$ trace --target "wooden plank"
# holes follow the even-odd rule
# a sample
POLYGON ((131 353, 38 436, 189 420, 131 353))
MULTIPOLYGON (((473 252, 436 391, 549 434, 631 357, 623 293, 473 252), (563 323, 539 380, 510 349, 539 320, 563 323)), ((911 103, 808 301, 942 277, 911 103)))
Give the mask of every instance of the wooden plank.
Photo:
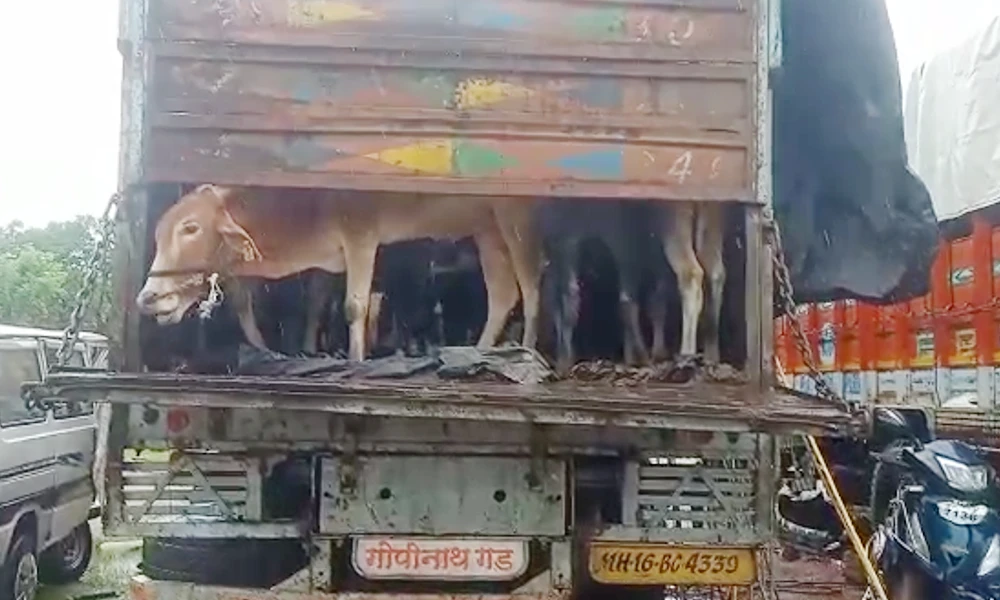
POLYGON ((700 72, 691 67, 634 71, 609 68, 609 73, 517 73, 503 67, 485 65, 471 72, 435 69, 422 64, 374 67, 365 65, 314 64, 302 62, 235 62, 224 56, 161 56, 156 64, 156 113, 151 116, 158 127, 208 126, 225 124, 230 127, 321 132, 368 122, 385 129, 386 111, 392 111, 393 132, 409 123, 414 127, 431 124, 460 126, 463 131, 517 125, 535 128, 554 125, 580 128, 576 135, 605 127, 634 127, 637 141, 661 131, 699 131, 711 141, 713 132, 739 134, 736 140, 742 144, 752 123, 746 109, 750 102, 747 69, 719 67, 700 72))
POLYGON ((595 58, 619 48, 648 47, 657 49, 663 60, 685 60, 748 61, 752 59, 751 14, 745 2, 723 7, 683 6, 646 2, 620 2, 607 7, 571 0, 483 0, 473 3, 457 0, 426 0, 416 3, 405 0, 308 0, 258 0, 253 3, 234 3, 220 10, 214 0, 192 0, 188 2, 158 0, 154 30, 166 39, 215 41, 220 39, 245 44, 329 46, 408 51, 495 52, 518 56, 552 55, 595 58))
MULTIPOLYGON (((167 473, 163 472, 144 472, 133 471, 123 473, 123 477, 125 481, 125 485, 155 485, 167 473)), ((247 488, 248 478, 244 476, 213 476, 208 478, 214 486, 220 488, 247 488)), ((171 479, 171 486, 197 486, 194 478, 187 474, 179 474, 171 479)))
POLYGON ((718 512, 674 510, 640 509, 643 514, 643 523, 655 522, 652 520, 686 522, 691 522, 706 525, 727 526, 737 523, 745 523, 752 524, 756 515, 755 511, 744 510, 729 514, 718 512))
POLYGON ((718 481, 724 481, 732 479, 753 481, 753 470, 699 467, 667 466, 653 466, 651 467, 641 467, 639 474, 640 480, 644 482, 649 479, 666 478, 682 479, 688 476, 692 471, 696 471, 700 476, 709 477, 718 481))
MULTIPOLYGON (((696 479, 681 486, 682 480, 642 480, 639 487, 640 493, 659 492, 674 492, 679 489, 685 494, 712 493, 711 488, 706 484, 696 479)), ((745 481, 733 482, 715 480, 712 485, 722 494, 753 494, 756 482, 753 478, 745 481)))
POLYGON ((367 132, 311 135, 307 138, 288 138, 285 133, 233 131, 221 136, 215 130, 170 130, 160 132, 149 145, 149 180, 170 181, 180 177, 231 185, 276 185, 290 187, 337 187, 404 192, 452 193, 459 189, 496 195, 511 195, 512 190, 541 192, 559 180, 561 195, 588 195, 596 188, 606 188, 611 196, 653 193, 658 199, 748 201, 744 150, 727 145, 709 145, 706 140, 664 141, 657 143, 624 143, 618 140, 580 137, 568 134, 525 138, 497 131, 475 137, 454 137, 443 131, 420 138, 403 134, 387 135, 379 126, 367 132))
MULTIPOLYGON (((652 496, 640 493, 639 498, 640 510, 666 510, 672 507, 681 511, 680 507, 690 507, 694 509, 711 509, 706 512, 725 512, 715 496, 698 496, 686 495, 677 497, 665 496, 652 496)), ((756 501, 754 496, 730 496, 726 495, 725 500, 735 510, 748 510, 753 508, 756 501)))
MULTIPOLYGON (((167 486, 161 493, 157 494, 154 486, 144 486, 126 485, 122 491, 127 501, 140 500, 144 501, 155 496, 158 500, 169 501, 186 501, 191 503, 210 502, 214 499, 213 495, 206 490, 181 486, 167 486)), ((214 492, 228 504, 246 503, 248 493, 244 490, 232 491, 218 490, 214 492)))

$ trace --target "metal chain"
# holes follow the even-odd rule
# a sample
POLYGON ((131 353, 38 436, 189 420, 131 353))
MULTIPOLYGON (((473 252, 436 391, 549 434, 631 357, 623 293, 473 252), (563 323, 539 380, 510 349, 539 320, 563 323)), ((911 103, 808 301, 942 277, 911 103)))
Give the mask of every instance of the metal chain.
POLYGON ((83 283, 77 293, 73 310, 70 316, 69 324, 63 332, 61 343, 56 355, 56 367, 62 367, 66 365, 78 340, 83 319, 100 276, 107 277, 111 243, 114 233, 114 225, 123 196, 121 192, 116 192, 110 198, 98 223, 98 231, 91 254, 86 264, 83 283))
POLYGON ((798 318, 798 306, 794 299, 794 293, 781 239, 780 229, 776 220, 768 215, 766 222, 770 232, 772 250, 771 258, 781 303, 789 318, 792 332, 798 350, 808 371, 808 375, 815 383, 817 395, 823 399, 845 406, 848 404, 829 385, 817 366, 813 350, 798 318))

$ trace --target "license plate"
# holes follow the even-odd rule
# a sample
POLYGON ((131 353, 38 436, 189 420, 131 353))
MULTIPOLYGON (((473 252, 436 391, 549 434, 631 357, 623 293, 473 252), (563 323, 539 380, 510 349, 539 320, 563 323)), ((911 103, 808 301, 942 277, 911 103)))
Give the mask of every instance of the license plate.
POLYGON ((359 575, 368 579, 433 580, 472 580, 507 581, 522 576, 528 567, 528 549, 526 540, 497 539, 360 537, 354 539, 352 566, 359 575))
POLYGON ((938 511, 941 517, 959 526, 971 526, 980 524, 986 517, 989 512, 989 507, 981 505, 974 505, 952 501, 942 501, 938 503, 938 511))
POLYGON ((705 548, 683 548, 646 544, 631 544, 595 542, 590 546, 589 559, 589 570, 592 578, 599 583, 625 585, 701 585, 744 586, 752 584, 756 578, 756 565, 753 552, 749 549, 705 548))

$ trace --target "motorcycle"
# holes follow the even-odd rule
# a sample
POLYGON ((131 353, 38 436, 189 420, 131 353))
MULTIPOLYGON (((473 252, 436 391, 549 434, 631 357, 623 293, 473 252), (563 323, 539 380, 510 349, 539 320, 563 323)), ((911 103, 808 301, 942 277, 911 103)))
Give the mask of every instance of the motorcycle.
MULTIPOLYGON (((864 442, 870 460, 831 465, 839 489, 854 488, 859 478, 870 483, 843 496, 856 513, 867 512, 863 529, 872 529, 867 552, 882 573, 892 600, 1000 600, 1000 492, 996 473, 973 446, 956 440, 933 440, 925 420, 915 419, 915 414, 881 406, 873 411, 873 430, 864 442)), ((845 558, 846 543, 841 528, 825 490, 792 492, 786 487, 779 492, 776 504, 778 526, 786 547, 845 558)))
POLYGON ((872 484, 872 516, 877 528, 869 542, 869 554, 883 573, 892 600, 1000 600, 1000 492, 995 471, 975 448, 961 441, 947 440, 921 441, 895 411, 881 408, 876 410, 875 419, 895 430, 897 438, 877 455, 872 484))

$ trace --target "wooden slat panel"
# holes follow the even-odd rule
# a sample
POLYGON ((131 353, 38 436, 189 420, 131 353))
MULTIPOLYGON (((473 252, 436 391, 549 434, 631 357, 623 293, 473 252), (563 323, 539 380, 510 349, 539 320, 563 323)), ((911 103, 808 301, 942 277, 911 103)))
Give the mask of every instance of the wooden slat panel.
MULTIPOLYGON (((214 494, 203 489, 196 489, 174 486, 169 486, 157 494, 154 486, 134 486, 126 485, 124 491, 125 497, 129 500, 146 500, 152 497, 156 496, 158 500, 171 501, 185 501, 194 503, 203 502, 210 502, 214 500, 214 494)), ((236 491, 222 490, 216 490, 215 493, 227 503, 244 503, 248 496, 245 490, 236 491)))
POLYGON ((714 524, 727 526, 735 522, 744 523, 752 523, 756 513, 749 510, 736 512, 731 515, 719 513, 676 510, 641 509, 643 518, 664 521, 690 522, 704 524, 714 524))
POLYGON ((686 483, 681 487, 682 480, 656 480, 642 479, 638 488, 643 492, 673 492, 679 488, 683 490, 683 494, 711 493, 713 488, 724 494, 753 494, 755 487, 754 481, 750 480, 741 482, 713 481, 712 486, 697 480, 686 483))
MULTIPOLYGON (((221 456, 219 457, 198 457, 192 459, 199 470, 205 475, 245 475, 248 469, 246 464, 238 459, 221 456)), ((168 462, 138 461, 126 461, 123 466, 124 472, 141 471, 166 473, 168 468, 168 462)), ((187 473, 187 469, 183 469, 177 474, 187 473)))
POLYGON ((748 470, 741 470, 721 468, 673 466, 659 466, 655 467, 640 467, 640 479, 663 479, 668 478, 683 479, 694 471, 705 477, 715 480, 724 481, 732 479, 739 480, 753 480, 753 472, 748 470))
MULTIPOLYGON (((188 515, 206 515, 211 516, 224 514, 220 507, 214 503, 208 502, 199 502, 193 503, 180 500, 156 500, 149 509, 143 512, 145 500, 130 500, 125 503, 127 512, 132 515, 175 515, 179 516, 188 515)), ((239 515, 238 505, 230 508, 239 515)))
MULTIPOLYGON (((674 498, 667 496, 656 496, 644 494, 640 494, 638 498, 641 507, 655 507, 658 511, 660 507, 672 507, 689 506, 693 508, 709 507, 710 511, 703 511, 699 514, 724 514, 722 506, 715 496, 685 496, 674 498)), ((725 496, 726 503, 735 510, 752 507, 756 501, 755 497, 745 497, 725 496)))
MULTIPOLYGON (((123 476, 126 485, 156 485, 162 480, 167 472, 147 472, 124 472, 123 476)), ((229 488, 247 488, 247 480, 246 476, 210 476, 209 480, 214 487, 229 488)), ((199 486, 200 482, 196 481, 191 475, 179 474, 171 479, 170 486, 199 486)))

